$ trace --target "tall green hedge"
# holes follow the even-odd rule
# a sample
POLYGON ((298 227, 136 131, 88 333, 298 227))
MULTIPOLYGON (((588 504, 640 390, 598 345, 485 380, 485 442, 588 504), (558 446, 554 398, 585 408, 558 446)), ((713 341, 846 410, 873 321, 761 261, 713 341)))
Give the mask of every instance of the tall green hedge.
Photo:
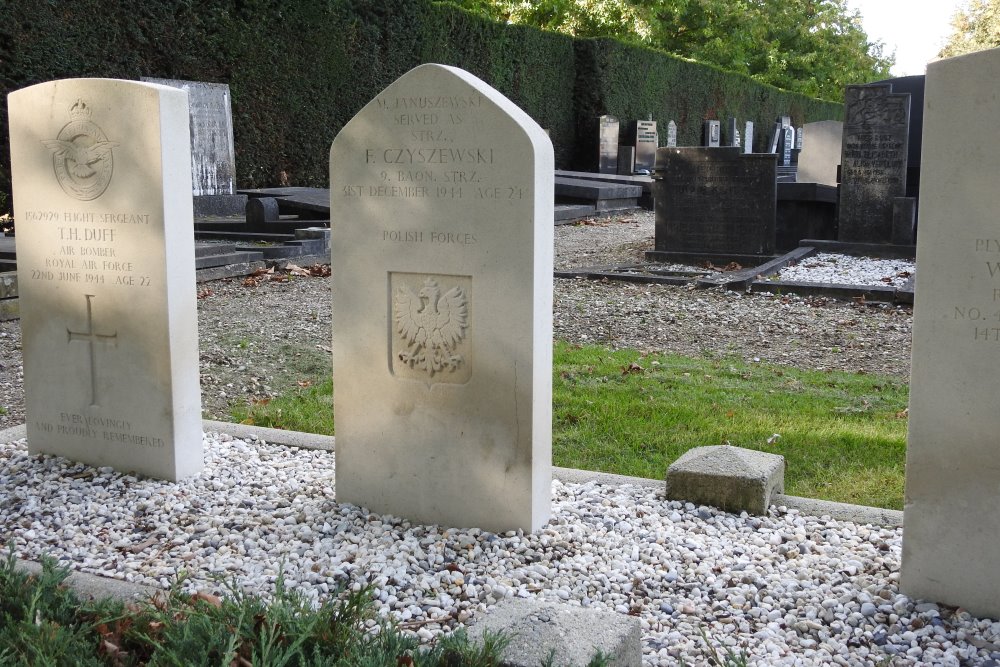
MULTIPOLYGON (((423 0, 85 0, 21 0, 0 4, 0 85, 5 93, 52 79, 89 76, 134 79, 146 76, 230 83, 232 97, 238 184, 243 187, 275 186, 284 180, 296 185, 326 185, 328 148, 337 132, 357 111, 398 76, 424 61, 460 66, 495 86, 550 131, 560 168, 586 168, 588 137, 594 130, 594 117, 607 112, 626 120, 652 116, 663 125, 672 118, 678 122, 680 143, 698 144, 702 119, 735 116, 767 128, 776 116, 790 113, 797 122, 842 117, 842 107, 764 86, 746 78, 654 51, 607 40, 579 40, 526 27, 492 23, 449 4, 423 0)), ((0 156, 0 213, 10 210, 10 167, 7 108, 3 104, 0 123, 5 149, 0 156)))

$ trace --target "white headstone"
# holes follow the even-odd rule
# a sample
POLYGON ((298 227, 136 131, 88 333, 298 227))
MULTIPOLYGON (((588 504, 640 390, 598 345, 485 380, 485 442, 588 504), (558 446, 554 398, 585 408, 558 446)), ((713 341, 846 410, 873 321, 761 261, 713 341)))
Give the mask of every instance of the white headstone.
POLYGON ((361 110, 337 136, 331 149, 331 238, 334 279, 334 393, 337 500, 418 521, 491 530, 536 529, 548 522, 551 501, 551 397, 553 229, 553 152, 545 132, 513 103, 475 76, 456 68, 429 64, 412 69, 361 110))
POLYGON ((813 182, 833 186, 837 186, 837 168, 840 163, 843 138, 843 121, 825 120, 805 124, 802 132, 806 135, 798 160, 797 181, 802 182, 813 182))
POLYGON ((1000 553, 1000 414, 994 389, 1000 382, 1000 236, 996 208, 1000 153, 983 145, 983 137, 1000 113, 1000 98, 983 82, 1000 80, 1000 48, 928 64, 926 84, 917 260, 918 271, 915 295, 901 589, 909 595, 960 606, 977 615, 1000 617, 1000 579, 997 560, 1000 553))
POLYGON ((187 98, 183 91, 151 84, 105 79, 71 79, 40 84, 9 94, 12 176, 18 266, 28 444, 30 452, 55 454, 79 461, 175 481, 202 469, 202 445, 187 98))

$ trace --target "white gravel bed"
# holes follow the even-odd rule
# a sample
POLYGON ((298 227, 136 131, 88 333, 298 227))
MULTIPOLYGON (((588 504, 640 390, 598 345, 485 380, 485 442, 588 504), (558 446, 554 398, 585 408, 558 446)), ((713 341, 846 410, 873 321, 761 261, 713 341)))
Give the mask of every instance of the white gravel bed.
POLYGON ((882 259, 833 253, 819 253, 802 259, 799 263, 781 269, 771 280, 873 286, 883 286, 902 287, 916 271, 915 262, 901 259, 882 259))
POLYGON ((425 641, 473 619, 504 597, 533 595, 636 615, 642 624, 645 665, 704 664, 699 627, 718 645, 749 651, 752 665, 922 665, 988 664, 1000 657, 1000 623, 977 619, 963 611, 914 600, 898 592, 901 531, 804 516, 778 507, 765 517, 740 516, 664 499, 656 489, 553 482, 553 518, 546 528, 530 535, 422 526, 334 502, 334 454, 265 444, 211 433, 205 435, 206 467, 200 475, 181 483, 166 483, 90 467, 53 456, 29 457, 23 441, 0 446, 0 542, 12 544, 19 558, 35 559, 46 553, 79 570, 159 586, 168 586, 181 571, 189 574, 188 587, 224 593, 221 576, 246 589, 267 594, 282 570, 287 584, 318 600, 340 581, 374 582, 382 614, 390 614, 425 641))

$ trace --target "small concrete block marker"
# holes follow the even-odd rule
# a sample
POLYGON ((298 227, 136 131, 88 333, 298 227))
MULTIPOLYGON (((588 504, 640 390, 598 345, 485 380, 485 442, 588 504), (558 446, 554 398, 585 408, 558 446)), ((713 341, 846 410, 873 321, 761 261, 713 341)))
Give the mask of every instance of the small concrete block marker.
POLYGON ((607 658, 609 667, 641 667, 641 630, 638 618, 612 612, 580 607, 533 598, 511 598, 501 602, 468 630, 468 637, 475 642, 481 642, 486 632, 503 633, 511 640, 501 657, 503 667, 537 667, 544 664, 552 656, 552 664, 562 667, 586 667, 599 651, 607 658))
POLYGON ((499 531, 538 529, 549 520, 551 501, 551 411, 553 247, 553 150, 545 131, 512 102, 472 74, 452 67, 428 64, 409 71, 369 103, 340 131, 331 148, 331 250, 337 278, 333 286, 333 357, 337 500, 421 522, 499 531))
POLYGON ((71 79, 35 85, 9 94, 11 165, 18 260, 18 282, 22 323, 25 400, 29 452, 59 455, 69 459, 173 481, 199 472, 203 466, 190 156, 187 94, 180 90, 152 84, 106 79, 71 79))
POLYGON ((666 497, 670 500, 679 500, 714 506, 727 511, 736 512, 744 511, 755 514, 765 514, 770 506, 772 497, 784 491, 784 458, 778 455, 726 445, 700 447, 689 450, 668 468, 666 479, 666 497))

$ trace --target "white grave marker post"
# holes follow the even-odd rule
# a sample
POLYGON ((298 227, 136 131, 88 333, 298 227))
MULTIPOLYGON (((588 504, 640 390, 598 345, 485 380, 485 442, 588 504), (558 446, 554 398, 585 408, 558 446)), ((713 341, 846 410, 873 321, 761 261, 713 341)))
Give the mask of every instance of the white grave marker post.
POLYGON ((334 325, 334 393, 337 499, 417 521, 492 530, 537 529, 549 520, 551 500, 551 391, 553 244, 553 152, 546 133, 512 102, 472 74, 442 65, 421 65, 403 76, 361 110, 336 137, 331 149, 331 199, 334 325))
POLYGON ((151 84, 105 79, 69 79, 36 85, 9 94, 12 176, 23 343, 24 379, 29 450, 172 481, 199 472, 203 466, 187 96, 183 91, 151 84))
POLYGON ((1000 99, 990 81, 1000 80, 1000 48, 930 63, 926 80, 916 284, 914 314, 901 588, 908 595, 960 606, 977 615, 1000 618, 1000 416, 995 388, 1000 384, 1000 223, 996 203, 1000 154, 981 140, 1000 113, 1000 99))

